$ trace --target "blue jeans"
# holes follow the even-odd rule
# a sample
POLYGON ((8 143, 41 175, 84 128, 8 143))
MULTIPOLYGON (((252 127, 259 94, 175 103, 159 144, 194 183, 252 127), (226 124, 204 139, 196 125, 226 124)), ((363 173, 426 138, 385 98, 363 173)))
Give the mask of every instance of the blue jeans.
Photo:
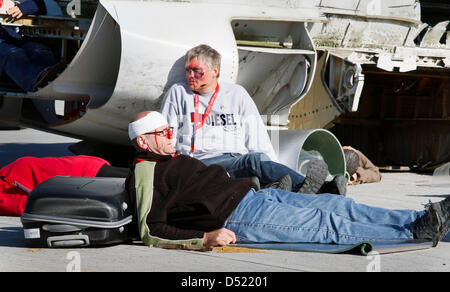
POLYGON ((304 181, 305 177, 285 165, 270 160, 270 159, 265 153, 254 152, 243 155, 235 153, 228 153, 216 157, 200 160, 207 165, 217 164, 223 166, 232 178, 239 178, 255 176, 259 178, 261 186, 269 184, 275 181, 285 174, 289 174, 292 180, 292 190, 298 190, 304 181))
POLYGON ((314 195, 293 193, 277 189, 263 189, 257 192, 251 189, 226 221, 224 227, 235 232, 238 242, 243 243, 284 242, 353 244, 363 241, 369 241, 399 239, 412 239, 413 235, 408 226, 424 213, 412 210, 390 210, 356 203, 353 199, 331 194, 314 195))
POLYGON ((25 42, 17 44, 11 44, 4 42, 0 42, 0 76, 4 74, 8 75, 13 81, 25 91, 33 91, 33 86, 44 69, 57 63, 51 50, 45 46, 41 44, 33 42, 25 42))

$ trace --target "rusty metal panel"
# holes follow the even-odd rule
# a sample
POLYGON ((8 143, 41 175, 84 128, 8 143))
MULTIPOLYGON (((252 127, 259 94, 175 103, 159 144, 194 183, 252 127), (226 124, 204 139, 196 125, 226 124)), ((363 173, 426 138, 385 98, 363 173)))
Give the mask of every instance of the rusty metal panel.
POLYGON ((289 129, 305 129, 326 128, 328 124, 340 115, 341 113, 332 100, 324 87, 321 76, 321 71, 325 62, 326 56, 322 55, 319 59, 317 65, 317 69, 315 73, 312 86, 309 92, 291 108, 289 115, 289 123, 288 125, 289 129))

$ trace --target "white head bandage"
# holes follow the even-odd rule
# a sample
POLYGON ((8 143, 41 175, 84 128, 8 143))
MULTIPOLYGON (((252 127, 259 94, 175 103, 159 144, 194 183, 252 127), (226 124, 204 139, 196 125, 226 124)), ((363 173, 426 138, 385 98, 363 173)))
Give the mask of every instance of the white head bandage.
POLYGON ((156 111, 152 111, 144 117, 138 120, 133 122, 128 125, 128 132, 130 140, 134 140, 137 136, 151 132, 160 127, 169 124, 166 120, 163 115, 156 111))

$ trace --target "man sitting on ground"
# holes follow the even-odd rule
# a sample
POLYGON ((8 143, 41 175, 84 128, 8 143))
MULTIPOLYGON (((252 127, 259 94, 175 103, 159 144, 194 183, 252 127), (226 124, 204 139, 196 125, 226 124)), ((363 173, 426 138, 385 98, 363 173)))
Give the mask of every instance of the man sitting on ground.
MULTIPOLYGON (((278 187, 290 191, 292 186, 292 190, 304 193, 318 193, 326 180, 328 168, 325 162, 318 160, 309 165, 306 178, 284 165, 277 162, 277 157, 264 124, 254 101, 242 86, 218 81, 220 73, 221 55, 213 48, 207 45, 199 45, 187 51, 185 55, 186 82, 174 84, 168 91, 161 106, 161 113, 165 116, 173 130, 174 145, 179 153, 189 155, 201 160, 206 165, 218 164, 225 168, 232 178, 250 177, 254 176, 258 178, 262 186, 271 187, 278 187)), ((334 189, 336 194, 345 195, 346 191, 347 180, 342 176, 336 176, 327 189, 334 189)))

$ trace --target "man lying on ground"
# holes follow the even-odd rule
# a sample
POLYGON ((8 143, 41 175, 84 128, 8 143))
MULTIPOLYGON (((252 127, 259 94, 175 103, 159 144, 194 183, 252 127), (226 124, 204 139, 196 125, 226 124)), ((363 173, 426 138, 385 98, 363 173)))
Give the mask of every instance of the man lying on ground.
POLYGON ((381 181, 382 176, 378 168, 360 151, 350 146, 345 146, 343 147, 346 164, 347 171, 351 176, 350 180, 350 184, 372 183, 381 181))
POLYGON ((168 123, 162 115, 156 112, 143 112, 138 114, 129 126, 129 136, 137 150, 137 157, 126 182, 126 186, 136 210, 134 215, 142 241, 147 245, 171 244, 189 244, 209 246, 225 245, 238 242, 292 242, 352 244, 362 241, 398 239, 420 239, 433 240, 434 246, 447 234, 450 223, 450 197, 440 202, 430 204, 425 211, 405 210, 392 210, 359 204, 350 198, 328 194, 315 195, 294 193, 278 189, 263 189, 256 191, 248 178, 231 179, 223 167, 216 165, 207 166, 200 161, 187 155, 175 155, 175 150, 171 141, 171 133, 168 123))

